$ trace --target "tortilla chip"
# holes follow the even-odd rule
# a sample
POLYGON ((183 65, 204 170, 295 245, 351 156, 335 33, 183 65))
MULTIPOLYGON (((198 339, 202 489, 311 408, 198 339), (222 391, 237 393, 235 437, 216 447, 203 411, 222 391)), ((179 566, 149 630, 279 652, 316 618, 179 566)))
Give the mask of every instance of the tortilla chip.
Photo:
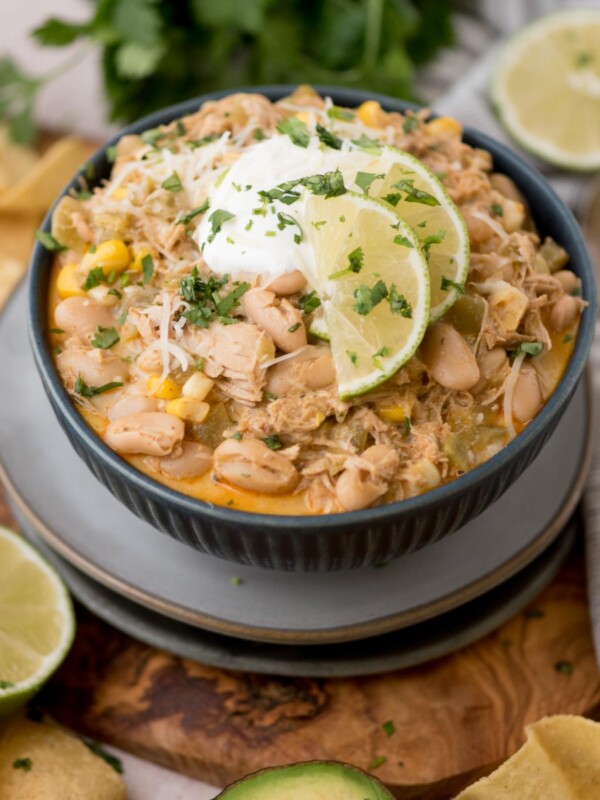
POLYGON ((33 246, 35 230, 39 227, 43 215, 29 216, 6 214, 0 213, 0 252, 6 255, 28 263, 33 246))
MULTIPOLYGON (((16 182, 0 194, 0 211, 28 214, 45 214, 61 190, 90 154, 90 146, 77 137, 65 137, 53 144, 35 164, 16 182)), ((0 142, 0 153, 2 145, 0 142)))
POLYGON ((10 295, 26 271, 26 266, 24 262, 6 255, 0 252, 0 311, 10 295))
POLYGON ((545 718, 526 728, 527 740, 521 749, 492 774, 469 787, 457 796, 454 800, 589 800, 600 797, 600 724, 577 716, 559 715, 545 718))
POLYGON ((126 800, 126 790, 123 781, 116 771, 101 758, 96 755, 78 738, 51 722, 33 722, 18 716, 9 721, 4 729, 0 729, 0 797, 4 800, 94 800, 126 800))
POLYGON ((39 157, 33 148, 15 143, 10 136, 6 125, 0 125, 0 193, 6 190, 22 179, 34 166, 39 159, 39 157))

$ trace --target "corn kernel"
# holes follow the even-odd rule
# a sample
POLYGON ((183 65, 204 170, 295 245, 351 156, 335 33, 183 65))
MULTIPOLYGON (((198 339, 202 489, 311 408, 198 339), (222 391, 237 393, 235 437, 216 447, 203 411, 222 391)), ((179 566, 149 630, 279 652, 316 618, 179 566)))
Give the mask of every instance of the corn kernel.
POLYGON ((112 193, 112 198, 116 200, 123 200, 128 198, 128 191, 125 187, 121 186, 112 193))
POLYGON ((384 114, 379 102, 370 100, 362 103, 358 108, 356 113, 362 123, 370 127, 381 127, 384 122, 384 114))
POLYGON ((210 405, 204 402, 198 401, 188 397, 180 397, 182 398, 172 400, 166 404, 166 412, 172 414, 186 421, 198 424, 203 422, 207 416, 210 410, 210 405))
POLYGON ((180 397, 181 392, 180 387, 177 383, 170 378, 166 378, 161 382, 159 375, 150 375, 146 383, 146 388, 149 393, 157 399, 168 400, 173 400, 180 397))
POLYGON ((400 405, 395 405, 393 406, 386 406, 378 408, 377 412, 379 416, 388 421, 396 423, 403 422, 408 415, 406 408, 400 405))
POLYGON ((189 398, 200 401, 204 400, 214 385, 214 381, 209 378, 201 372, 195 372, 185 383, 182 390, 182 395, 189 398))
POLYGON ((451 117, 446 116, 434 119, 427 124, 427 128, 430 133, 434 135, 445 135, 460 138, 462 135, 462 126, 457 120, 451 117))
POLYGON ((60 297, 64 299, 69 297, 80 296, 84 296, 87 294, 80 285, 77 274, 78 265, 74 263, 69 263, 62 267, 57 278, 57 290, 60 297))
POLYGON ((101 268, 105 276, 109 276, 112 272, 121 273, 128 267, 130 260, 130 256, 128 248, 122 240, 112 239, 101 243, 92 251, 87 252, 82 261, 82 268, 87 271, 97 268, 101 268))
POLYGON ((138 329, 133 325, 127 323, 122 327, 120 335, 121 340, 126 342, 135 340, 140 337, 138 329))
POLYGON ((134 272, 143 272, 143 265, 142 263, 144 258, 149 255, 152 256, 152 251, 147 247, 139 247, 132 251, 132 255, 131 270, 134 272))

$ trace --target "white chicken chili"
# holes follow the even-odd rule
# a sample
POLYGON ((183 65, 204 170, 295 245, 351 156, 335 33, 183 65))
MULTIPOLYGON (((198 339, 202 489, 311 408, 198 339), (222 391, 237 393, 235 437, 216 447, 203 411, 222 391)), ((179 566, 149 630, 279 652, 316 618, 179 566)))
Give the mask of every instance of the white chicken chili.
POLYGON ((507 176, 495 172, 490 154, 462 142, 460 125, 450 117, 427 121, 427 113, 386 113, 374 100, 346 110, 304 87, 276 104, 257 94, 238 94, 204 104, 198 112, 138 136, 124 136, 115 147, 111 177, 95 189, 63 198, 54 212, 51 234, 39 234, 43 245, 56 252, 49 301, 49 334, 62 380, 84 418, 112 449, 139 469, 172 488, 200 499, 239 509, 280 514, 320 514, 353 510, 412 497, 456 478, 496 454, 533 419, 557 385, 571 355, 583 302, 578 277, 568 269, 568 254, 549 237, 541 241, 519 189, 507 176))

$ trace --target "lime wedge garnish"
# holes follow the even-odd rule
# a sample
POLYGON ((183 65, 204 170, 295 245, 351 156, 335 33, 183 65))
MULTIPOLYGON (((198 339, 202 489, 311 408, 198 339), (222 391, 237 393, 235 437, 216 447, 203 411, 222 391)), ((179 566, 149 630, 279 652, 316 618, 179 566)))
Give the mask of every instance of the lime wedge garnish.
POLYGON ((537 19, 509 41, 502 51, 494 72, 491 88, 492 100, 501 120, 510 134, 524 147, 545 160, 569 169, 592 171, 600 168, 600 9, 573 9, 558 12, 537 19))
POLYGON ((4 715, 28 700, 52 674, 66 655, 74 636, 75 624, 72 606, 67 590, 57 574, 30 545, 14 533, 0 526, 0 562, 2 573, 0 584, 0 700, 0 714, 4 715))
POLYGON ((390 206, 369 197, 349 192, 337 197, 308 196, 306 203, 306 226, 315 260, 307 272, 307 278, 320 297, 337 375, 339 394, 343 399, 364 394, 391 376, 413 355, 424 335, 429 319, 429 276, 426 263, 413 230, 401 220, 390 206), (326 223, 316 227, 310 223, 318 220, 326 223))

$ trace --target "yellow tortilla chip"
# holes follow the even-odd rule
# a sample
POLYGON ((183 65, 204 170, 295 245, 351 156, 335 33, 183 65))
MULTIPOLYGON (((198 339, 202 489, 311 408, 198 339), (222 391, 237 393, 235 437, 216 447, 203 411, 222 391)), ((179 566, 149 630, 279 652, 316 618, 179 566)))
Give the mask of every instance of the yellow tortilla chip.
POLYGON ((34 234, 42 219, 42 215, 30 216, 7 214, 0 213, 0 252, 28 264, 34 241, 34 234))
POLYGON ((454 800, 592 800, 600 797, 600 724, 577 716, 559 715, 545 718, 526 728, 527 740, 521 749, 492 774, 469 787, 457 796, 454 800))
POLYGON ((10 136, 7 126, 0 124, 0 193, 8 189, 23 178, 33 167, 40 158, 33 148, 15 143, 10 136))
POLYGON ((5 728, 0 730, 0 797, 4 800, 115 800, 126 800, 126 790, 120 775, 102 759, 96 755, 78 738, 51 722, 34 722, 18 717, 9 721, 5 728))
POLYGON ((12 292, 26 271, 26 266, 24 262, 6 255, 0 252, 0 311, 12 292))
POLYGON ((29 214, 44 214, 73 175, 90 154, 91 146, 76 137, 65 137, 54 143, 23 177, 0 194, 0 211, 29 214))

